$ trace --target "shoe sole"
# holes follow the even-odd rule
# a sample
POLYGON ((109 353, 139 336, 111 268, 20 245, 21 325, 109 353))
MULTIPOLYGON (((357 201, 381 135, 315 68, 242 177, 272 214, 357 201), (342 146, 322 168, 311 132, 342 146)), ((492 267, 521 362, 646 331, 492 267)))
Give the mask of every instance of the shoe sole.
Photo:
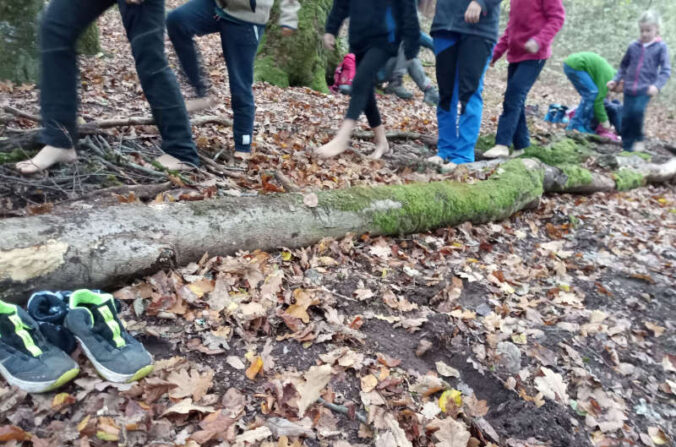
POLYGON ((0 373, 7 381, 11 385, 30 393, 43 393, 51 391, 61 387, 72 380, 78 375, 81 370, 77 367, 67 371, 54 381, 40 382, 32 382, 23 380, 16 377, 9 373, 9 371, 0 363, 0 373))
POLYGON ((118 373, 107 368, 100 363, 99 363, 79 337, 75 337, 82 349, 85 355, 93 365, 98 374, 105 379, 111 382, 118 383, 128 383, 140 380, 152 372, 154 368, 152 364, 144 366, 135 372, 130 374, 124 374, 118 373))

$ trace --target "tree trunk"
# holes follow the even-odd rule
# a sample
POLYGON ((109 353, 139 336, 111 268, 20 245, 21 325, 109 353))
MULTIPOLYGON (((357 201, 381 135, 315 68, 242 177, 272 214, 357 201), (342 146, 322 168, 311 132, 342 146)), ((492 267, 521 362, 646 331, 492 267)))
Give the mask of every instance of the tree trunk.
POLYGON ((0 62, 0 80, 7 80, 17 83, 23 83, 36 82, 38 75, 37 28, 37 17, 43 5, 43 0, 1 0, 0 5, 0 62))
POLYGON ((278 2, 275 3, 268 26, 262 40, 255 67, 255 80, 267 82, 281 87, 296 86, 306 86, 321 92, 328 92, 326 79, 331 77, 341 58, 339 44, 333 52, 323 48, 321 38, 324 31, 325 22, 333 2, 332 0, 303 0, 299 15, 299 26, 293 35, 285 37, 281 35, 281 28, 278 24, 279 16, 278 2))
POLYGON ((93 22, 80 36, 78 41, 77 48, 78 53, 81 54, 91 56, 98 54, 101 50, 99 38, 99 30, 97 24, 97 22, 93 22))
POLYGON ((319 205, 314 207, 305 206, 303 194, 281 194, 250 198, 232 198, 168 204, 117 206, 90 211, 71 211, 67 213, 0 220, 0 297, 15 302, 24 302, 32 291, 42 289, 106 288, 138 276, 174 266, 187 264, 208 252, 213 255, 223 255, 245 250, 308 246, 326 237, 340 238, 349 233, 404 234, 460 224, 465 221, 480 223, 506 218, 539 198, 542 193, 542 170, 539 164, 529 161, 511 161, 502 166, 499 173, 486 180, 472 185, 447 182, 326 191, 317 193, 319 205))
POLYGON ((505 219, 520 210, 530 207, 545 191, 586 193, 635 187, 646 182, 666 182, 676 178, 676 158, 662 165, 646 163, 640 166, 622 168, 613 178, 595 173, 585 174, 568 173, 533 159, 515 159, 498 166, 496 161, 465 165, 469 169, 481 167, 496 168, 490 179, 471 184, 447 182, 357 188, 317 192, 318 206, 308 206, 310 197, 290 193, 248 198, 232 198, 165 204, 116 206, 92 210, 71 211, 31 217, 0 220, 0 298, 18 303, 25 302, 31 291, 41 289, 108 288, 161 269, 183 265, 200 258, 203 254, 224 255, 245 250, 308 246, 326 237, 340 238, 349 233, 380 235, 410 234, 469 221, 476 224, 505 219), (641 181, 627 183, 622 176, 641 181))

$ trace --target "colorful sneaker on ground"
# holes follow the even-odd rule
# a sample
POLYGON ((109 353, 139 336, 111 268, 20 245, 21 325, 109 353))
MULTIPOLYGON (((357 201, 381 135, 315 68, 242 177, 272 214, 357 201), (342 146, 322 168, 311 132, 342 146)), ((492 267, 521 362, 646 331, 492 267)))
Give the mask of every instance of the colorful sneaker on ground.
POLYGON ((28 392, 35 393, 47 392, 63 386, 77 376, 79 372, 79 367, 66 353, 46 341, 40 331, 36 322, 25 312, 17 306, 0 301, 0 374, 6 379, 9 384, 28 392))
POLYGON ((109 294, 97 293, 86 289, 74 291, 69 298, 69 312, 65 319, 65 327, 71 331, 82 348, 84 353, 101 376, 112 382, 132 382, 143 378, 153 370, 152 357, 139 342, 128 334, 118 317, 118 313, 113 296, 109 294))
POLYGON ((596 129, 596 134, 601 137, 610 139, 612 141, 616 142, 620 141, 619 137, 610 129, 605 127, 600 124, 599 124, 596 129))

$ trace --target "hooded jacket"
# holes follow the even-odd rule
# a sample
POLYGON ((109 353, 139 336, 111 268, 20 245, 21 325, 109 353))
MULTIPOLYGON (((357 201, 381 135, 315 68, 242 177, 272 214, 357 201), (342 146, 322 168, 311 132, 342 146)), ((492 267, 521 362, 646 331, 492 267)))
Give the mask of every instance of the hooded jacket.
POLYGON ((349 42, 352 53, 362 53, 375 46, 390 50, 394 54, 403 41, 405 55, 408 60, 415 58, 419 50, 420 30, 415 0, 334 0, 333 6, 326 23, 326 32, 336 37, 345 19, 350 18, 349 31, 349 42))
MULTIPOLYGON (((238 20, 259 25, 265 25, 269 19, 274 0, 215 0, 219 13, 227 17, 231 17, 238 20)), ((301 6, 299 0, 281 0, 280 11, 280 18, 279 22, 280 26, 293 29, 296 29, 298 25, 298 12, 301 6)))
POLYGON ((493 57, 493 62, 499 60, 506 51, 508 63, 516 63, 528 60, 540 60, 550 58, 552 53, 551 48, 552 41, 565 22, 565 11, 562 0, 511 0, 508 23, 504 32, 494 50, 493 57), (539 49, 536 53, 530 53, 525 49, 525 45, 532 38, 538 43, 539 49))
POLYGON ((493 43, 497 41, 498 36, 500 13, 500 6, 501 0, 476 0, 481 7, 480 21, 474 25, 465 21, 465 13, 472 0, 437 0, 436 10, 431 29, 431 34, 433 35, 438 32, 454 32, 464 34, 475 35, 486 39, 493 43))
POLYGON ((638 41, 633 42, 628 48, 621 62, 619 70, 614 79, 617 82, 624 80, 624 93, 634 96, 645 95, 650 86, 655 85, 660 91, 664 86, 671 75, 671 69, 669 53, 667 46, 660 38, 646 45, 638 41))

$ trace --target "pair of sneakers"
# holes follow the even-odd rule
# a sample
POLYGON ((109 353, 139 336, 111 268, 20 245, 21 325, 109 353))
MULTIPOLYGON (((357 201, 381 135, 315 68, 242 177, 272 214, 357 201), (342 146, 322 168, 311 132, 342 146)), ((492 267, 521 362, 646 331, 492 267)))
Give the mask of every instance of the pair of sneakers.
POLYGON ((73 292, 40 292, 33 295, 27 304, 28 312, 15 305, 0 301, 0 373, 10 384, 28 392, 39 393, 54 390, 69 382, 79 374, 79 366, 69 355, 78 343, 99 374, 108 381, 124 383, 138 380, 149 374, 153 368, 151 356, 140 343, 128 334, 118 317, 118 306, 112 295, 84 289, 73 292))

